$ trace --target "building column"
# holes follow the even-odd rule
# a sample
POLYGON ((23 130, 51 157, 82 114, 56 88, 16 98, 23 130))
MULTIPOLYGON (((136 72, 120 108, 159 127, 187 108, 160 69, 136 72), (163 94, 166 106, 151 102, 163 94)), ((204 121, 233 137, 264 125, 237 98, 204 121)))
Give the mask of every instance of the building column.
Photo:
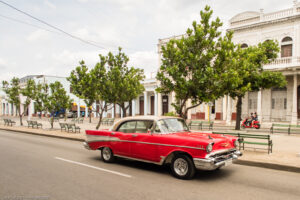
POLYGON ((133 99, 132 102, 132 116, 135 116, 136 114, 136 99, 133 99))
POLYGON ((115 114, 114 116, 115 112, 115 108, 116 107, 112 106, 111 113, 111 118, 115 118, 115 114))
POLYGON ((157 115, 160 116, 162 115, 162 97, 161 93, 157 93, 157 115))
POLYGON ((231 121, 232 115, 231 117, 232 113, 232 107, 231 109, 232 100, 230 96, 228 94, 227 99, 227 114, 226 121, 226 125, 231 125, 231 121))
POLYGON ((144 95, 144 115, 146 116, 148 114, 148 110, 147 99, 147 93, 145 90, 144 95))
POLYGON ((154 92, 155 96, 154 94, 154 115, 157 116, 158 116, 158 93, 156 92, 154 92))
POLYGON ((257 111, 258 119, 260 122, 261 124, 262 122, 262 91, 260 90, 258 91, 257 100, 257 111))
POLYGON ((175 107, 171 105, 173 104, 171 103, 175 103, 176 102, 175 93, 176 92, 171 92, 171 98, 169 98, 168 102, 169 100, 169 106, 168 104, 169 108, 169 112, 172 112, 176 113, 175 107))
POLYGON ((294 75, 293 79, 294 77, 293 93, 293 102, 292 106, 293 104, 292 111, 292 118, 291 123, 293 124, 297 124, 298 119, 297 112, 297 74, 294 74, 294 75))
MULTIPOLYGON (((31 120, 31 117, 33 113, 33 104, 32 106, 33 102, 31 102, 28 107, 28 114, 27 119, 30 120, 31 120)), ((11 115, 13 115, 12 113, 11 115)))
POLYGON ((85 111, 85 117, 88 117, 88 108, 86 104, 85 111))
POLYGON ((227 114, 227 100, 226 96, 223 97, 222 110, 222 120, 226 120, 227 114))
MULTIPOLYGON (((196 108, 191 108, 193 109, 189 109, 187 113, 187 119, 189 119, 189 121, 192 117, 192 110, 196 108)), ((188 107, 192 106, 192 103, 191 99, 188 99, 186 106, 188 107)))

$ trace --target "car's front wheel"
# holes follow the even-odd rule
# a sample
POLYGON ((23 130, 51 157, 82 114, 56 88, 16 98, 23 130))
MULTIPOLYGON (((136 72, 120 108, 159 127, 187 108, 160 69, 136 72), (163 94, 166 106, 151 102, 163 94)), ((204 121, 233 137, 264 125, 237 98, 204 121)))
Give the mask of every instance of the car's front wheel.
POLYGON ((190 179, 194 177, 196 170, 193 161, 188 156, 184 155, 176 155, 173 159, 171 163, 171 167, 172 173, 174 176, 180 179, 190 179))
POLYGON ((102 160, 105 162, 110 163, 114 161, 114 156, 112 150, 108 147, 104 147, 103 149, 102 147, 101 154, 102 160))

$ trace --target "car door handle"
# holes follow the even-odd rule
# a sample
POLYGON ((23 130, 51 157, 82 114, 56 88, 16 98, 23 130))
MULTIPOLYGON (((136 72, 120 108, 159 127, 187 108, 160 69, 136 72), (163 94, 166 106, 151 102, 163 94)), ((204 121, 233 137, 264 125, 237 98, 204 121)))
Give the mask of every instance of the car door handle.
POLYGON ((111 132, 111 135, 115 135, 115 133, 113 132, 111 132))
POLYGON ((137 137, 138 135, 137 134, 133 134, 132 137, 137 137))

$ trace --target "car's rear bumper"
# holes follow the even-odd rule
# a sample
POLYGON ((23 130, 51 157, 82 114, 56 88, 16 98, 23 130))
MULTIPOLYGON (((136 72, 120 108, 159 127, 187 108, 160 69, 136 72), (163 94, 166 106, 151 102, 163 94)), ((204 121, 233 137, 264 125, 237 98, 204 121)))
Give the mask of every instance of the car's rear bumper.
POLYGON ((240 151, 236 150, 232 151, 232 150, 227 152, 223 152, 219 154, 215 154, 204 159, 194 158, 193 160, 196 168, 200 170, 212 170, 225 166, 232 164, 232 161, 236 160, 239 156, 242 156, 242 154, 240 151))

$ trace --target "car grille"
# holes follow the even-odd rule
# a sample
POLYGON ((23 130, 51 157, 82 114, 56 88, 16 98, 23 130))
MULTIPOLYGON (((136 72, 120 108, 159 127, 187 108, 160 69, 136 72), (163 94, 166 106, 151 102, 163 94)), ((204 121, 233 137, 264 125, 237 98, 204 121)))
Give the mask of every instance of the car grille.
POLYGON ((232 156, 235 150, 232 150, 230 151, 219 153, 211 156, 209 157, 214 158, 215 162, 215 163, 230 159, 231 157, 232 159, 232 156))

